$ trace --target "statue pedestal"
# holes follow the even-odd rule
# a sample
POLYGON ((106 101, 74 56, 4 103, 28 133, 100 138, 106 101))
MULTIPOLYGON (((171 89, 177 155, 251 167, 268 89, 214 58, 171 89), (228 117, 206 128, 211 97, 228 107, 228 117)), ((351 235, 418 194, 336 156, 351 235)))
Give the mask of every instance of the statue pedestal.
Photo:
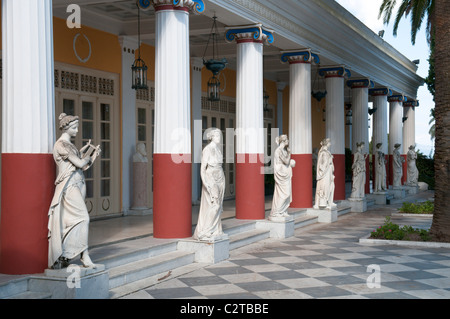
POLYGON ((147 206, 148 193, 147 182, 147 162, 133 162, 133 199, 132 206, 130 210, 127 214, 131 214, 138 215, 148 214, 152 212, 147 206))
POLYGON ((395 186, 388 192, 391 193, 394 197, 396 199, 402 199, 402 198, 406 197, 406 191, 403 186, 395 186))
POLYGON ((381 191, 377 192, 373 192, 372 194, 368 195, 370 194, 367 195, 371 197, 370 198, 374 199, 376 204, 383 205, 387 204, 386 203, 387 197, 387 192, 385 191, 381 191))
POLYGON ((270 230, 270 238, 286 238, 290 237, 294 235, 294 219, 292 216, 280 217, 273 217, 269 216, 268 219, 262 220, 256 222, 256 228, 264 230, 270 230))
POLYGON ((195 252, 195 262, 200 262, 214 264, 220 262, 229 258, 229 237, 225 234, 223 236, 214 240, 208 241, 201 241, 193 239, 182 239, 178 241, 177 248, 179 250, 191 252, 195 252))
POLYGON ((351 208, 351 212, 363 212, 367 211, 367 201, 365 197, 361 198, 348 198, 348 200, 347 200, 351 208))
POLYGON ((48 292, 52 294, 52 299, 109 299, 109 277, 108 272, 103 265, 98 264, 96 269, 90 268, 86 268, 80 265, 71 264, 66 268, 56 270, 52 269, 45 269, 45 276, 31 278, 29 282, 29 290, 34 291, 48 292))
POLYGON ((405 185, 403 186, 406 191, 408 194, 409 195, 413 195, 418 193, 419 191, 419 186, 417 185, 418 186, 409 185, 405 185))
POLYGON ((307 215, 312 216, 317 216, 320 223, 331 223, 337 221, 337 205, 336 207, 330 208, 317 209, 313 208, 308 208, 307 211, 307 215))

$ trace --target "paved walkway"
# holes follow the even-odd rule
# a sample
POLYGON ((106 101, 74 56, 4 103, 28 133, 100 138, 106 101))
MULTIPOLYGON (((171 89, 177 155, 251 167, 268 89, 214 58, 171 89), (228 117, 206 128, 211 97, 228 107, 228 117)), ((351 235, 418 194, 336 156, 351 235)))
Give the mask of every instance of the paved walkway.
MULTIPOLYGON (((136 299, 171 299, 175 298, 190 299, 284 299, 322 298, 403 299, 415 298, 422 299, 450 298, 450 248, 403 247, 405 246, 360 244, 359 239, 367 235, 375 228, 383 224, 385 217, 396 211, 400 204, 382 206, 377 205, 370 207, 366 213, 352 213, 340 217, 337 222, 330 224, 317 224, 297 229, 294 236, 286 239, 268 239, 231 251, 229 260, 212 265, 208 265, 174 278, 169 277, 157 284, 125 297, 136 299), (373 278, 379 275, 380 286, 369 288, 368 277, 373 278), (374 267, 379 267, 379 272, 373 272, 374 267)), ((427 228, 431 225, 431 218, 391 217, 395 223, 427 228)), ((433 195, 429 191, 415 196, 419 199, 427 199, 433 195)))

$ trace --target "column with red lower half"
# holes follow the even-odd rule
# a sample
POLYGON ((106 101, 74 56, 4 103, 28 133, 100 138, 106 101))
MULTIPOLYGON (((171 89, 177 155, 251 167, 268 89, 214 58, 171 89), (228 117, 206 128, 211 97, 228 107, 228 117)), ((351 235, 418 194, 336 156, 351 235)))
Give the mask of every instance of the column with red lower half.
POLYGON ((22 1, 4 0, 2 4, 2 55, 3 67, 2 96, 2 180, 0 235, 0 273, 13 274, 41 273, 47 268, 48 252, 48 211, 54 190, 55 168, 52 152, 55 139, 54 122, 54 87, 52 6, 51 1, 35 0, 22 1))
MULTIPOLYGON (((384 153, 387 159, 388 153, 388 118, 387 97, 393 93, 387 88, 375 88, 369 90, 369 94, 373 97, 373 108, 375 109, 375 113, 373 115, 373 136, 372 140, 373 154, 377 151, 376 145, 380 143, 382 144, 380 150, 380 151, 384 153)), ((389 169, 387 164, 386 167, 386 185, 389 185, 389 173, 388 175, 389 169)), ((374 186, 376 182, 375 169, 373 172, 374 180, 374 186)), ((373 164, 375 161, 375 155, 373 155, 373 164)), ((377 166, 374 163, 373 167, 375 168, 377 166)))
POLYGON ((344 96, 344 76, 350 76, 350 71, 343 66, 337 66, 335 67, 324 67, 319 70, 319 74, 325 77, 326 89, 327 93, 326 100, 326 111, 325 115, 326 127, 326 137, 331 139, 331 144, 330 150, 333 156, 335 181, 335 185, 334 200, 344 200, 346 196, 345 189, 345 119, 344 96))
POLYGON ((290 66, 289 99, 289 139, 291 151, 291 158, 297 162, 293 169, 292 186, 292 201, 290 207, 299 208, 308 208, 312 207, 313 196, 312 191, 312 141, 311 106, 311 62, 319 63, 319 58, 309 49, 296 50, 282 51, 281 62, 288 62, 290 66))
POLYGON ((393 157, 394 145, 403 143, 402 119, 403 115, 403 109, 402 105, 404 101, 404 95, 393 95, 388 97, 389 107, 389 150, 389 185, 393 185, 393 157))
MULTIPOLYGON (((352 79, 347 81, 347 84, 352 90, 352 151, 356 153, 358 143, 364 142, 364 147, 362 151, 363 154, 369 154, 369 141, 368 134, 369 136, 368 119, 368 90, 374 86, 373 81, 363 78, 365 79, 352 79)), ((370 193, 370 182, 369 159, 367 156, 366 163, 366 175, 365 192, 366 194, 370 193)))
POLYGON ((403 150, 402 155, 404 155, 405 161, 403 165, 403 175, 402 180, 405 184, 407 181, 407 155, 410 146, 415 146, 415 107, 418 106, 418 101, 408 98, 403 104, 403 114, 404 118, 403 127, 403 143, 402 148, 403 150))
POLYGON ((260 23, 250 26, 235 26, 226 28, 226 39, 230 42, 235 41, 237 45, 236 104, 236 219, 265 219, 264 191, 264 147, 263 114, 263 43, 269 44, 273 42, 272 31, 265 29, 260 23))
POLYGON ((185 238, 192 236, 192 186, 191 141, 190 78, 189 35, 189 9, 196 8, 194 2, 181 2, 177 5, 173 5, 171 1, 160 1, 154 4, 156 20, 155 45, 156 52, 155 63, 155 121, 153 167, 154 176, 153 221, 153 237, 158 238, 185 238))

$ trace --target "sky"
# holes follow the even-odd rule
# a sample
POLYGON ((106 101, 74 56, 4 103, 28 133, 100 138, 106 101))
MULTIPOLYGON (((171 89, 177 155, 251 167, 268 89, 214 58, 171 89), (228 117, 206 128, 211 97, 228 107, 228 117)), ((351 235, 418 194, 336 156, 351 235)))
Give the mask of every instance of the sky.
MULTIPOLYGON (((397 36, 393 36, 393 28, 395 17, 397 11, 395 8, 391 17, 391 21, 388 25, 384 25, 382 18, 378 19, 378 13, 382 0, 335 0, 343 7, 377 34, 381 30, 385 30, 383 39, 410 60, 420 59, 418 67, 417 74, 423 78, 427 77, 429 66, 428 60, 429 56, 429 47, 426 38, 426 19, 417 35, 415 45, 412 45, 411 40, 410 16, 403 18, 399 25, 397 32, 397 36)), ((430 110, 435 107, 432 95, 428 91, 426 84, 418 88, 417 98, 420 106, 416 108, 416 114, 415 118, 416 126, 416 150, 420 150, 424 154, 428 156, 434 152, 434 141, 432 141, 428 132, 431 126, 429 123, 430 119, 430 110)), ((401 1, 397 0, 397 8, 401 1)))

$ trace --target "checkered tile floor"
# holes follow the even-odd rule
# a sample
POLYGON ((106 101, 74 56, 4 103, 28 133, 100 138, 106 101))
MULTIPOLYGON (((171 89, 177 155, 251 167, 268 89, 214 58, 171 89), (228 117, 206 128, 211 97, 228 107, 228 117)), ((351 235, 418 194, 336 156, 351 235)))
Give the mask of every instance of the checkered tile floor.
POLYGON ((341 217, 338 221, 332 224, 319 224, 296 230, 295 236, 283 240, 269 239, 232 251, 228 260, 196 270, 184 275, 171 279, 128 296, 128 298, 147 298, 164 299, 168 298, 199 299, 286 299, 321 298, 402 299, 418 298, 423 299, 450 298, 450 248, 423 248, 386 245, 367 245, 358 243, 359 239, 367 234, 385 219, 379 215, 350 214, 341 217), (372 272, 368 269, 368 265, 380 265, 380 288, 369 288, 367 281, 372 272))

